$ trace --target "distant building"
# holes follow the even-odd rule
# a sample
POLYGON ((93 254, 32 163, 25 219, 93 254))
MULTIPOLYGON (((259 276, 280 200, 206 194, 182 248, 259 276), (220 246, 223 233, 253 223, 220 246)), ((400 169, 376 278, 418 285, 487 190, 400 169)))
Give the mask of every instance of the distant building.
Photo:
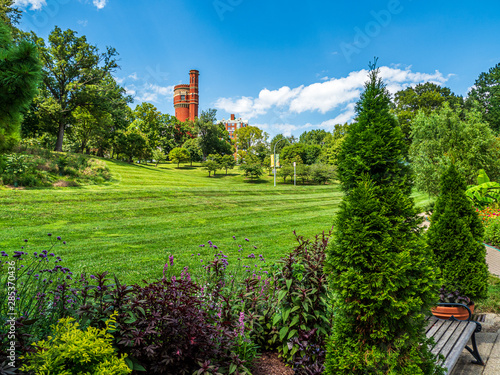
POLYGON ((245 121, 240 118, 236 119, 234 114, 231 114, 230 120, 222 119, 221 123, 222 122, 229 133, 231 140, 236 140, 236 136, 235 132, 236 130, 244 127, 248 127, 248 121, 245 121))
POLYGON ((199 70, 190 70, 190 84, 182 84, 174 86, 174 99, 175 117, 182 122, 189 120, 194 121, 197 116, 198 118, 199 98, 199 91, 198 82, 199 70))

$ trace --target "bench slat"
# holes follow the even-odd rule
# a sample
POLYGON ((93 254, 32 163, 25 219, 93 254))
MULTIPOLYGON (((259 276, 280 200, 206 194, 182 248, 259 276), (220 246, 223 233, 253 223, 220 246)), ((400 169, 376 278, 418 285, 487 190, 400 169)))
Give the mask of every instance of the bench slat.
POLYGON ((467 344, 467 343, 473 334, 476 329, 476 323, 472 322, 468 322, 468 323, 463 332, 461 336, 456 340, 455 345, 456 349, 451 351, 447 357, 444 363, 444 367, 446 367, 450 373, 457 362, 460 355, 467 344))
POLYGON ((454 347, 456 342, 460 336, 467 325, 466 323, 462 322, 450 322, 447 326, 446 332, 444 332, 440 339, 436 343, 435 347, 431 351, 434 355, 441 354, 446 358, 448 355, 450 350, 454 347), (442 350, 446 347, 446 351, 442 350))

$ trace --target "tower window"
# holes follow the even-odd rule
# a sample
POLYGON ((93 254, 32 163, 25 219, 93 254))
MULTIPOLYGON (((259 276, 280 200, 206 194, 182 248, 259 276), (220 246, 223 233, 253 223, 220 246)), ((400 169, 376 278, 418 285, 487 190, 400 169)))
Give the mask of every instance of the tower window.
POLYGON ((182 101, 186 100, 185 97, 185 95, 181 95, 181 99, 182 101))

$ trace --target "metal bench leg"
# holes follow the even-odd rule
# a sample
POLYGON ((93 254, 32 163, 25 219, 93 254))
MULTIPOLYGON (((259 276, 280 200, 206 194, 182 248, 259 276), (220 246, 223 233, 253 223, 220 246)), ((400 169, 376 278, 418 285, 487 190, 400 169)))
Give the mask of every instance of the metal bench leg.
POLYGON ((473 349, 472 349, 467 346, 465 347, 472 355, 476 360, 474 361, 470 361, 474 364, 478 364, 483 366, 485 365, 479 353, 476 342, 475 336, 475 332, 474 332, 471 338, 473 349))

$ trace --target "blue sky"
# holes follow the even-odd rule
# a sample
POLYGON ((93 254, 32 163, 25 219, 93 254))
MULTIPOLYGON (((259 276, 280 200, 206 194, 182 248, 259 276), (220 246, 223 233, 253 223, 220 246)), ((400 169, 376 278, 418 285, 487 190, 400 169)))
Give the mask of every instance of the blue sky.
POLYGON ((121 68, 114 76, 135 98, 137 103, 148 100, 164 113, 174 114, 172 91, 173 85, 189 82, 188 72, 191 68, 200 70, 200 109, 217 108, 219 120, 234 113, 273 135, 280 133, 298 136, 304 131, 319 128, 332 130, 335 124, 351 120, 355 104, 366 80, 368 62, 378 55, 382 75, 391 92, 426 81, 431 81, 451 88, 455 93, 465 96, 479 74, 500 62, 500 3, 496 1, 423 1, 409 0, 359 1, 231 0, 16 0, 16 4, 25 11, 20 28, 32 31, 45 38, 55 26, 76 31, 101 49, 111 45, 119 51, 121 68))

